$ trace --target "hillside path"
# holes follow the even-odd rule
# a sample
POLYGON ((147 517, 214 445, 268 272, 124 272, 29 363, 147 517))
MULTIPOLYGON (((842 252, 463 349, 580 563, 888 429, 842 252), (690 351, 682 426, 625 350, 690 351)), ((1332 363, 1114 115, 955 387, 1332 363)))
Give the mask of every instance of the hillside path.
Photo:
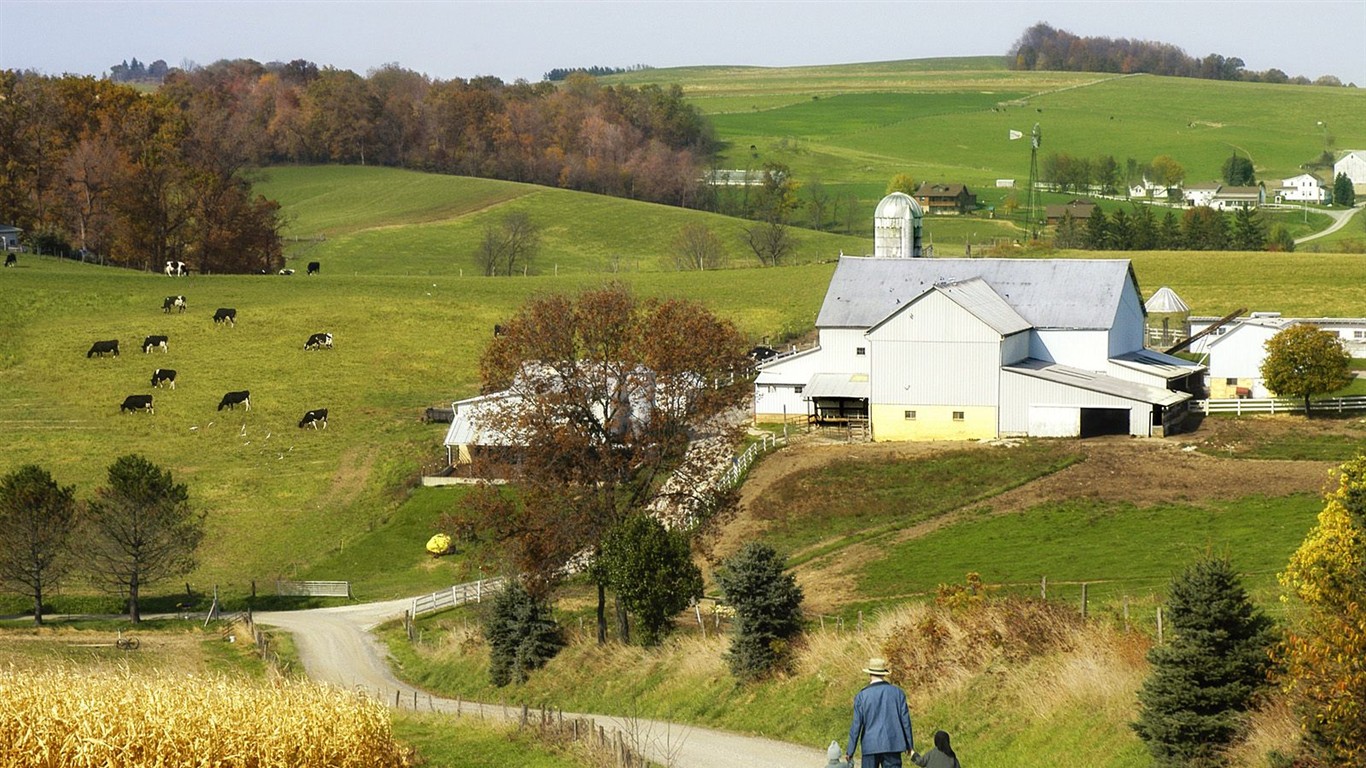
POLYGON ((1340 210, 1319 210, 1315 212, 1325 213, 1334 219, 1334 223, 1324 230, 1293 240, 1297 245, 1320 238, 1344 228, 1352 219, 1359 209, 1355 208, 1340 210))
MULTIPOLYGON (((433 697, 397 680, 388 666, 387 653, 370 632, 379 624, 400 617, 412 603, 411 598, 358 605, 287 612, 262 612, 254 615, 255 622, 290 631, 307 674, 314 680, 362 691, 392 704, 396 692, 400 701, 412 702, 416 692, 419 710, 433 710, 490 719, 514 718, 518 712, 498 706, 433 697)), ((585 717, 606 728, 620 730, 648 759, 673 768, 812 768, 826 764, 825 750, 664 721, 565 712, 565 717, 585 717)))

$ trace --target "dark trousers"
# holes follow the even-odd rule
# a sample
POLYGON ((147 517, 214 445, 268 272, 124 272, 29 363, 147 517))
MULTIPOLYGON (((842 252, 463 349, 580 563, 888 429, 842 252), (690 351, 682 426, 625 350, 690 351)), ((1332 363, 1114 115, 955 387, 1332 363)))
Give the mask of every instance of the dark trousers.
POLYGON ((870 754, 864 753, 861 757, 861 768, 902 768, 902 755, 898 752, 890 753, 878 753, 870 754))

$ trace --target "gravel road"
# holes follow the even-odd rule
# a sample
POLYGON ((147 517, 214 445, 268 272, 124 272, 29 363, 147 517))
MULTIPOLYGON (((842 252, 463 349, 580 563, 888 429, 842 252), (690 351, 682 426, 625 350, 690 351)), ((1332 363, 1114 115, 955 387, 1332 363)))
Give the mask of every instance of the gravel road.
MULTIPOLYGON (((411 599, 300 611, 256 613, 255 621, 291 632, 306 673, 317 681, 365 691, 392 704, 396 693, 399 702, 412 702, 416 692, 419 709, 429 709, 495 719, 516 715, 500 706, 477 704, 433 697, 397 680, 390 671, 384 650, 369 631, 379 624, 402 615, 411 604, 411 599)), ((565 717, 588 717, 604 727, 618 729, 638 745, 638 750, 659 764, 676 768, 815 768, 826 764, 825 750, 668 722, 566 712, 565 717)))

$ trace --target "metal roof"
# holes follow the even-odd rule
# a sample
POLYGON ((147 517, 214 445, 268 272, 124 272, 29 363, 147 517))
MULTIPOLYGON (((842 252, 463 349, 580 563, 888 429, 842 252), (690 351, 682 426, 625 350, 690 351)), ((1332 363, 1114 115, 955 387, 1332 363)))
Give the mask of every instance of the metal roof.
MULTIPOLYGON (((930 289, 939 292, 972 314, 1003 337, 1029 329, 1033 327, 1025 320, 981 278, 972 278, 967 280, 935 286, 930 289)), ((897 314, 902 308, 897 308, 887 319, 897 314)))
POLYGON ((1167 286, 1163 286, 1149 298, 1145 304, 1146 310, 1150 313, 1188 313, 1191 309, 1175 292, 1167 286))
POLYGON ((845 256, 840 259, 817 319, 817 327, 869 328, 934 286, 980 278, 1034 328, 1109 329, 1113 323, 1126 282, 1133 281, 1128 260, 1017 259, 943 259, 935 258, 883 259, 845 256))
POLYGON ((1003 367, 1003 370, 1081 389, 1154 405, 1170 406, 1191 399, 1192 395, 1119 379, 1108 375, 1048 362, 1032 358, 1003 367))
POLYGON ((1128 368, 1162 376, 1168 380, 1186 376, 1206 370, 1205 366, 1173 356, 1147 349, 1128 352, 1109 359, 1113 362, 1128 368))
POLYGON ((813 375, 804 388, 802 394, 804 399, 827 398, 855 398, 868 399, 870 395, 870 386, 868 374, 864 373, 818 373, 813 375))

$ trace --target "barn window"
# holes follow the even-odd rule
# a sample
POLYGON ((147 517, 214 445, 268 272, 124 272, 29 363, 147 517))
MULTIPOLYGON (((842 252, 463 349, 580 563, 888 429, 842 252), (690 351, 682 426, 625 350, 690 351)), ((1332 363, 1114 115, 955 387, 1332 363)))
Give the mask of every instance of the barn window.
POLYGON ((965 412, 961 411, 952 411, 952 420, 956 422, 960 422, 965 420, 965 412))
POLYGON ((862 356, 866 355, 866 347, 856 347, 856 355, 862 356))
POLYGON ((794 387, 794 393, 799 395, 803 393, 804 389, 804 385, 799 385, 794 387))
POLYGON ((914 410, 904 410, 904 416, 905 420, 916 420, 917 416, 917 412, 914 410))
POLYGON ((1225 384, 1229 386, 1234 386, 1238 384, 1238 377, 1229 377, 1225 379, 1225 384))
POLYGON ((1366 330, 1353 330, 1353 338, 1359 340, 1366 339, 1366 330))

